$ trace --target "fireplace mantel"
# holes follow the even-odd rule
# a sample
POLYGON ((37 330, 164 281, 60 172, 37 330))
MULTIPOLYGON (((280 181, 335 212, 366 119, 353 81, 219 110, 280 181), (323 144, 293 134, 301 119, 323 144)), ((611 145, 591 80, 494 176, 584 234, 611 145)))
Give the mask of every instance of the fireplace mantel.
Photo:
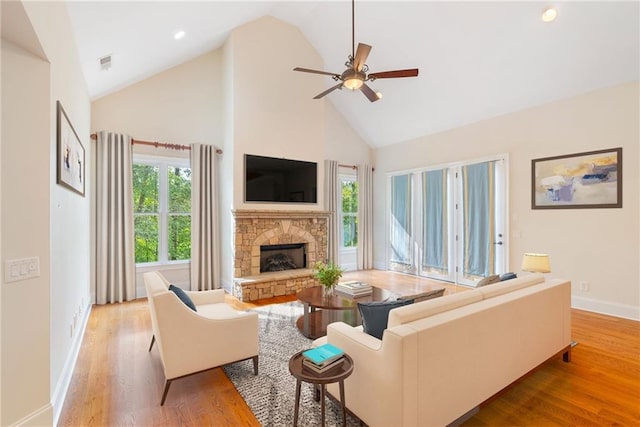
POLYGON ((240 209, 236 210, 232 210, 232 213, 235 218, 268 219, 280 219, 313 218, 328 218, 331 213, 330 211, 310 210, 251 210, 240 209))

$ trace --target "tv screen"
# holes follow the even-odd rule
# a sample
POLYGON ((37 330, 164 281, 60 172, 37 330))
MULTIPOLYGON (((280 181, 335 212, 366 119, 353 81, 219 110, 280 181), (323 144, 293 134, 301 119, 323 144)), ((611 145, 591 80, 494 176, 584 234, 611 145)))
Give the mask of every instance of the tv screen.
POLYGON ((268 157, 245 154, 245 202, 304 203, 317 203, 317 163, 313 162, 268 157))

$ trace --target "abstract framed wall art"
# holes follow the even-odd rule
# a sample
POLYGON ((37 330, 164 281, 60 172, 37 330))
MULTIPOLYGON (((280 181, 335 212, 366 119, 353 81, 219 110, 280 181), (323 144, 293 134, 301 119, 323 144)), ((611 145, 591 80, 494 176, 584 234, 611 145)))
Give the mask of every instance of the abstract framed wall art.
POLYGON ((79 194, 84 197, 85 191, 85 150, 78 136, 60 102, 61 101, 57 101, 57 183, 79 194))
POLYGON ((622 208, 622 148, 607 149, 531 160, 531 179, 532 183, 531 196, 532 209, 608 208, 622 208))

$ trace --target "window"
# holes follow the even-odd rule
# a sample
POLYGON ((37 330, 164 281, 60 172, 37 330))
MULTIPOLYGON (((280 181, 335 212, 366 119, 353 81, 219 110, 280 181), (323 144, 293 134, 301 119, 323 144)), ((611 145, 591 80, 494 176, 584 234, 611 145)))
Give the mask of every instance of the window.
POLYGON ((157 263, 161 264, 190 260, 191 226, 191 171, 185 159, 163 159, 142 157, 135 156, 133 168, 133 199, 135 242, 135 256, 136 264, 147 263, 157 263))
POLYGON ((508 240, 505 236, 507 203, 506 196, 506 157, 497 156, 490 158, 467 162, 454 163, 388 175, 388 269, 462 284, 474 286, 480 278, 496 273, 504 273, 508 264, 508 240))
POLYGON ((356 248, 358 240, 357 232, 358 222, 358 185, 354 177, 341 177, 340 181, 341 185, 341 203, 342 243, 342 248, 356 248))

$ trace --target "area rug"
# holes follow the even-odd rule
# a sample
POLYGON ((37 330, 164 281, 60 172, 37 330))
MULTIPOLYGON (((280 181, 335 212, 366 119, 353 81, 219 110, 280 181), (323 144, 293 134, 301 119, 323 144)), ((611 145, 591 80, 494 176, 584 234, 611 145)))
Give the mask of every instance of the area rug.
MULTIPOLYGON (((288 361, 292 355, 311 346, 312 341, 304 337, 297 329, 295 322, 303 313, 303 305, 295 302, 260 307, 252 310, 259 313, 259 372, 256 377, 253 373, 253 364, 249 361, 236 363, 224 367, 225 372, 261 424, 266 427, 277 426, 291 426, 293 422, 296 380, 288 371, 288 361)), ((312 384, 302 382, 298 426, 316 426, 321 424, 321 403, 314 400, 312 384)), ((326 398, 326 425, 331 426, 343 425, 341 408, 335 401, 326 398)), ((354 417, 347 417, 347 424, 351 426, 359 426, 359 422, 354 417)))

